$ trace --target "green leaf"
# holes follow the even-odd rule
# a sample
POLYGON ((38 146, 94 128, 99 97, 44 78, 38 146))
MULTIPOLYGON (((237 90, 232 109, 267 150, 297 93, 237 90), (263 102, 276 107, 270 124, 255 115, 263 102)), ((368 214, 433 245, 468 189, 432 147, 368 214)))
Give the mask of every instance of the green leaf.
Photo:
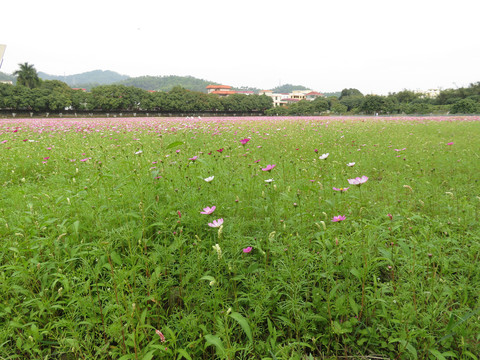
POLYGON ((180 146, 184 145, 184 143, 180 141, 175 141, 177 142, 173 142, 168 145, 167 146, 165 149, 170 149, 180 146))
POLYGON ((178 351, 177 351, 179 355, 180 356, 176 359, 179 360, 183 358, 187 359, 188 360, 192 360, 192 359, 189 354, 188 354, 186 350, 182 349, 178 349, 178 351))
POLYGON ((143 360, 151 360, 153 357, 153 355, 156 350, 152 350, 154 351, 151 351, 146 354, 145 355, 142 359, 143 360))
POLYGON ((245 333, 250 341, 251 342, 253 342, 253 338, 251 329, 245 317, 243 317, 240 313, 236 312, 232 312, 230 315, 230 317, 237 321, 242 328, 245 333))
POLYGON ((434 349, 429 349, 429 352, 433 355, 434 355, 436 359, 443 360, 447 360, 438 350, 434 349))
POLYGON ((216 347, 217 353, 218 355, 223 356, 225 355, 225 349, 221 340, 218 336, 209 334, 208 334, 204 336, 204 337, 207 343, 205 347, 211 346, 212 345, 216 347))

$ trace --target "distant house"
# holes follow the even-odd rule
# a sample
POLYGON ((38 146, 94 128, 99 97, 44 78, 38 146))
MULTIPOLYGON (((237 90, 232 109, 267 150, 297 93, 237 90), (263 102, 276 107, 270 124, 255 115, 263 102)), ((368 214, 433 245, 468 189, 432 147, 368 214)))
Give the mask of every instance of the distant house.
POLYGON ((310 93, 305 94, 306 98, 306 100, 311 101, 312 101, 319 97, 326 97, 321 93, 313 91, 309 92, 310 93))
POLYGON ((206 87, 208 95, 209 94, 215 94, 221 96, 226 96, 231 95, 236 93, 236 91, 231 90, 232 88, 231 86, 225 85, 209 85, 206 87))
POLYGON ((273 101, 273 105, 274 107, 283 106, 287 104, 288 103, 284 100, 289 98, 289 94, 281 93, 275 93, 274 94, 272 90, 263 90, 258 93, 261 95, 265 95, 271 97, 273 101))

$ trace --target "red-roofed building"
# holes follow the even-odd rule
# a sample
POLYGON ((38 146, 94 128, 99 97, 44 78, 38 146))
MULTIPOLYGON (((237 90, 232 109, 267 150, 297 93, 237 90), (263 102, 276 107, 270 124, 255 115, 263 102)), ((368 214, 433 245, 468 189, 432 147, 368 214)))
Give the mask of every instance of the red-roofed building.
MULTIPOLYGON (((232 87, 227 85, 209 85, 206 87, 208 95, 209 94, 212 93, 228 91, 231 91, 232 87)), ((226 94, 224 95, 228 95, 230 94, 226 94)), ((234 91, 233 93, 235 93, 234 91)))
POLYGON ((318 97, 323 97, 325 96, 321 93, 313 91, 309 92, 310 93, 305 94, 306 98, 306 100, 312 101, 316 99, 318 97))
POLYGON ((221 96, 226 96, 238 93, 236 91, 228 90, 214 90, 216 91, 211 91, 208 93, 215 94, 221 96))

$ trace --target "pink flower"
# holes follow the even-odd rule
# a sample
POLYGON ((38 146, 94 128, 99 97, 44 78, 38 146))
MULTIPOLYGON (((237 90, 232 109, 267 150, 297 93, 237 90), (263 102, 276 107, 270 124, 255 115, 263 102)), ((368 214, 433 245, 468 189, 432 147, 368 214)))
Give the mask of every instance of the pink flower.
POLYGON ((165 342, 166 341, 165 337, 161 331, 159 330, 155 330, 156 334, 160 337, 161 342, 165 342))
POLYGON ((268 165, 264 168, 262 168, 262 171, 270 171, 274 168, 275 168, 276 165, 269 165, 271 164, 268 165))
POLYGON ((364 183, 368 180, 368 178, 367 176, 363 176, 361 177, 357 177, 353 179, 348 179, 349 184, 354 185, 360 185, 364 183))
POLYGON ((244 248, 243 251, 245 253, 250 253, 252 251, 252 247, 249 246, 249 247, 244 248))
POLYGON ((250 139, 246 138, 242 139, 240 141, 242 145, 244 145, 250 141, 250 139))
POLYGON ((205 215, 211 214, 215 211, 216 207, 217 206, 213 206, 211 207, 205 207, 202 212, 199 213, 203 214, 207 214, 205 215))
POLYGON ((198 156, 194 156, 192 158, 188 158, 190 159, 188 160, 195 161, 198 159, 198 156))
POLYGON ((346 219, 346 216, 344 215, 337 215, 339 216, 334 216, 331 221, 334 222, 340 222, 346 219))
POLYGON ((453 145, 454 143, 453 142, 449 142, 449 143, 446 144, 448 145, 453 145))
POLYGON ((216 150, 217 152, 222 153, 224 150, 224 148, 219 148, 221 149, 216 150))
POLYGON ((392 214, 388 213, 387 215, 390 219, 391 221, 393 218, 392 214))
POLYGON ((208 223, 209 226, 215 228, 216 228, 220 227, 223 223, 224 222, 223 218, 219 218, 221 219, 214 220, 212 223, 208 223))
POLYGON ((180 211, 177 211, 177 213, 179 217, 180 219, 181 217, 182 216, 180 211))
POLYGON ((343 188, 339 188, 333 187, 333 189, 334 191, 345 192, 349 189, 349 187, 343 188))

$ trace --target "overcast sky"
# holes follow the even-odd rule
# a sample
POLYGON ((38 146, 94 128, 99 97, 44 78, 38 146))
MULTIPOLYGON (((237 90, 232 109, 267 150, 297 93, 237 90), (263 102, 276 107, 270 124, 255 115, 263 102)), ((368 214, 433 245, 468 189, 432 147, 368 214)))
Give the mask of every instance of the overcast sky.
POLYGON ((456 88, 480 81, 480 0, 297 0, 167 0, 14 0, 5 0, 0 6, 0 44, 7 44, 1 71, 10 74, 19 68, 17 64, 27 62, 40 71, 56 75, 70 75, 98 69, 115 71, 130 76, 153 75, 187 75, 237 87, 246 86, 268 89, 287 83, 305 86, 317 91, 339 91, 345 88, 357 88, 365 94, 396 92, 406 89, 456 88))

